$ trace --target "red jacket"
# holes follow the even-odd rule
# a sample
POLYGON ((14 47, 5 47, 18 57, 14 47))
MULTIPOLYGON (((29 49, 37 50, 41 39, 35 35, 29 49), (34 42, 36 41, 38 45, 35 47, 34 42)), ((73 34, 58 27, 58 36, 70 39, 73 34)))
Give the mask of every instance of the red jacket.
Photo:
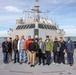
POLYGON ((25 44, 24 46, 26 50, 28 50, 28 46, 30 42, 31 44, 32 40, 27 40, 26 39, 25 44))

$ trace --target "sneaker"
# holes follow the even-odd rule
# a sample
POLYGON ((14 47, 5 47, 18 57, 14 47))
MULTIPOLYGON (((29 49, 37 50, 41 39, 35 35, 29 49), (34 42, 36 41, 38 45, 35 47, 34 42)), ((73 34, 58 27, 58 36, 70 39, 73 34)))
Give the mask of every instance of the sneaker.
POLYGON ((32 67, 32 65, 29 66, 32 67))
POLYGON ((35 67, 35 65, 32 65, 32 67, 35 67))
POLYGON ((58 66, 58 63, 55 64, 58 66))
POLYGON ((73 64, 70 64, 70 66, 73 66, 73 64))
POLYGON ((30 64, 30 62, 27 63, 30 64))
POLYGON ((52 63, 55 65, 57 63, 52 63))
POLYGON ((19 63, 22 64, 22 62, 19 63))
POLYGON ((45 66, 45 64, 43 62, 43 66, 45 66))
POLYGON ((41 65, 41 63, 38 64, 41 65))
POLYGON ((14 63, 15 65, 16 61, 14 61, 14 63))

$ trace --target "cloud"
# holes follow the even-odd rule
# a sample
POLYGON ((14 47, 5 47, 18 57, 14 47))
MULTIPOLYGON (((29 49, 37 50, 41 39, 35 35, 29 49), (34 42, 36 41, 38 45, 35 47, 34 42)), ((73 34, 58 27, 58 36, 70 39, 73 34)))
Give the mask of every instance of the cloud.
POLYGON ((55 12, 61 9, 74 1, 70 0, 66 2, 66 0, 65 0, 65 3, 63 1, 60 1, 60 0, 54 0, 55 2, 54 3, 56 3, 56 4, 62 4, 62 5, 59 6, 59 7, 57 7, 57 9, 54 10, 51 13, 55 12), (58 1, 58 2, 57 2, 58 1), (62 3, 63 3, 63 4, 62 3))
POLYGON ((64 36, 76 36, 76 29, 65 29, 66 35, 64 36))
POLYGON ((8 32, 6 31, 0 31, 0 37, 9 37, 8 32))
POLYGON ((9 12, 14 12, 19 13, 23 11, 18 8, 14 6, 5 6, 4 9, 9 12))

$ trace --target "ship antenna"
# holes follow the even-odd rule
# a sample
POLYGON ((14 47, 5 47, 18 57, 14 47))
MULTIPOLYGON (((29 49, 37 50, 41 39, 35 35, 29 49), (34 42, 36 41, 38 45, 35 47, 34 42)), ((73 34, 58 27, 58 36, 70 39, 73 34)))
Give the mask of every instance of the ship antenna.
POLYGON ((28 13, 28 17, 29 17, 29 13, 34 13, 34 19, 35 21, 39 21, 40 19, 40 15, 38 14, 43 13, 47 13, 47 17, 48 19, 48 15, 49 11, 47 10, 48 11, 43 11, 39 9, 40 5, 39 4, 39 0, 35 0, 35 2, 34 7, 30 10, 24 10, 24 13, 28 12, 26 13, 28 13))
POLYGON ((35 21, 40 19, 39 12, 40 14, 39 6, 40 8, 39 4, 39 0, 35 0, 34 8, 32 9, 34 12, 34 17, 35 21))

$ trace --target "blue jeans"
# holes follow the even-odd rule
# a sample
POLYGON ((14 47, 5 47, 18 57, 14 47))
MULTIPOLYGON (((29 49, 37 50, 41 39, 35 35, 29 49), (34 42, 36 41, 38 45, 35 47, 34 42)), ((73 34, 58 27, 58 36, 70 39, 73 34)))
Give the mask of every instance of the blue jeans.
POLYGON ((16 59, 18 63, 19 61, 19 54, 18 50, 14 50, 14 62, 16 62, 16 59))
POLYGON ((51 61, 51 52, 50 51, 46 51, 46 63, 49 65, 51 61))
POLYGON ((8 52, 3 52, 3 61, 6 65, 8 62, 8 52))
POLYGON ((73 54, 74 53, 67 53, 67 60, 69 64, 73 64, 74 63, 73 54))
POLYGON ((19 59, 20 63, 24 62, 25 64, 26 60, 26 52, 23 48, 21 51, 20 49, 19 55, 19 59))

